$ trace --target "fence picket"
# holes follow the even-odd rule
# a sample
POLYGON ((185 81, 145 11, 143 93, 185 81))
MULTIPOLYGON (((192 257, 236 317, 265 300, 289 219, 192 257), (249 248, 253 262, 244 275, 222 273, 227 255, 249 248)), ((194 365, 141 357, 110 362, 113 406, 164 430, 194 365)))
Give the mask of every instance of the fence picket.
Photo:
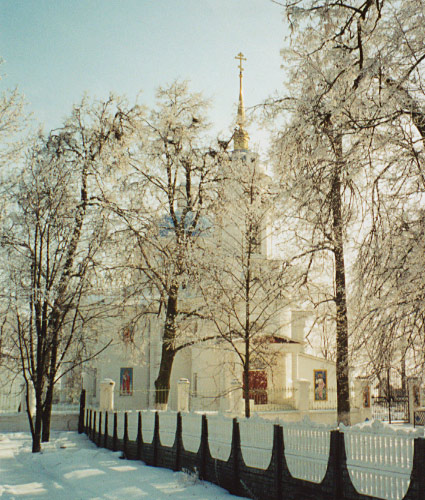
POLYGON ((347 460, 347 468, 354 487, 358 493, 365 494, 388 500, 401 500, 405 495, 409 487, 413 461, 414 438, 424 433, 418 430, 412 431, 401 429, 396 430, 392 427, 379 421, 375 421, 351 427, 341 425, 341 429, 344 434, 344 438, 347 460))

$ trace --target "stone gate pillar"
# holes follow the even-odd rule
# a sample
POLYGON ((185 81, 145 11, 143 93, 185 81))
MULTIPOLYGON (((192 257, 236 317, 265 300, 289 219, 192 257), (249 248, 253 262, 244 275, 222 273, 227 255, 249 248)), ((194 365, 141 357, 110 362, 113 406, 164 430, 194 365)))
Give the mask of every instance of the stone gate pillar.
POLYGON ((188 412, 190 405, 189 406, 190 398, 190 384, 189 380, 185 378, 180 378, 177 384, 177 412, 188 412))
POLYGON ((409 423, 414 424, 414 411, 422 406, 421 395, 421 389, 420 382, 418 378, 412 378, 414 377, 408 379, 408 387, 409 409, 409 423))
POLYGON ((99 407, 100 411, 114 411, 114 392, 115 382, 110 379, 105 379, 100 382, 100 396, 99 407))

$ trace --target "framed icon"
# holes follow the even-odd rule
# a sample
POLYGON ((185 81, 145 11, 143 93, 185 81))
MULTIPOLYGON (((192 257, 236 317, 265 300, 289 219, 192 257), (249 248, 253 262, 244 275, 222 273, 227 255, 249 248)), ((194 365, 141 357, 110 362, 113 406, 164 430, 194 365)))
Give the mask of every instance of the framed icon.
POLYGON ((327 401, 328 397, 327 382, 327 370, 314 370, 314 401, 327 401))
POLYGON ((370 408, 370 386, 365 386, 363 389, 363 407, 366 408, 370 408))
POLYGON ((133 391, 133 368, 129 368, 128 367, 124 368, 120 368, 120 395, 132 395, 133 391))

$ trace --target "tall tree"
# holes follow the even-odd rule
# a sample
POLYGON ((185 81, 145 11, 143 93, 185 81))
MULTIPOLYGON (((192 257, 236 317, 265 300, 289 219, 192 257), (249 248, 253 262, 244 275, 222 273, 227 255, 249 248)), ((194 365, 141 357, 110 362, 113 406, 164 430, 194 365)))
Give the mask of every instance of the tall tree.
MULTIPOLYGON (((363 232, 370 230, 369 238, 365 240, 360 256, 362 263, 370 262, 373 269, 375 256, 370 240, 379 235, 381 227, 393 228, 397 233, 397 225, 380 223, 386 217, 392 195, 397 194, 393 215, 399 213, 407 198, 418 200, 417 193, 397 190, 403 184, 408 187, 410 174, 417 167, 415 176, 419 180, 423 174, 419 150, 415 145, 415 137, 408 131, 414 126, 417 138, 423 137, 422 86, 421 66, 425 57, 423 48, 424 32, 424 2, 414 0, 400 3, 362 1, 334 2, 315 0, 301 0, 294 2, 286 2, 285 6, 293 31, 292 59, 296 61, 297 66, 292 75, 292 84, 297 88, 292 95, 296 100, 283 100, 278 104, 291 108, 296 113, 299 127, 304 127, 300 118, 304 115, 305 133, 299 133, 300 147, 307 151, 312 137, 312 127, 325 137, 333 152, 334 172, 342 175, 332 175, 334 188, 340 182, 342 200, 348 202, 354 199, 353 194, 361 194, 364 213, 369 212, 370 216, 363 219, 363 232), (404 164, 401 184, 394 175, 400 176, 400 164, 404 164), (302 85, 305 96, 299 92, 302 85)), ((316 149, 310 148, 310 162, 305 154, 305 166, 320 166, 322 151, 317 143, 316 149)), ((332 215, 337 215, 337 189, 331 189, 332 215)), ((335 261, 335 277, 337 278, 340 257, 334 247, 335 261)), ((338 235, 333 227, 333 240, 338 235)), ((336 298, 341 288, 336 285, 336 298)), ((320 211, 328 205, 316 207, 320 211)))
MULTIPOLYGON (((10 167, 16 159, 17 153, 22 149, 22 145, 17 139, 17 133, 23 130, 26 122, 26 118, 24 114, 24 101, 17 89, 12 90, 3 90, 0 94, 0 168, 10 167)), ((0 57, 0 68, 3 61, 0 57)), ((0 82, 3 80, 0 76, 0 82)))
POLYGON ((250 399, 253 394, 250 377, 251 370, 273 366, 276 343, 286 341, 281 329, 283 313, 291 302, 291 286, 294 282, 294 272, 290 265, 272 254, 271 237, 279 238, 273 225, 273 206, 278 193, 273 187, 271 178, 265 174, 256 155, 236 152, 231 160, 223 165, 223 178, 220 193, 220 202, 215 210, 214 223, 214 238, 211 242, 214 259, 206 259, 204 271, 199 275, 199 286, 207 307, 207 316, 222 345, 235 353, 242 368, 242 385, 245 404, 245 416, 250 418, 250 399))
POLYGON ((91 358, 97 338, 91 334, 89 324, 106 302, 94 285, 97 260, 107 235, 106 219, 99 206, 98 177, 117 167, 122 149, 127 146, 124 136, 131 112, 123 109, 123 104, 111 97, 107 102, 90 103, 86 100, 74 108, 73 113, 63 128, 50 134, 47 138, 40 137, 28 153, 28 159, 18 182, 11 187, 8 215, 4 222, 1 240, 5 253, 10 263, 7 287, 10 293, 10 342, 27 384, 34 387, 36 402, 35 420, 28 413, 33 440, 33 452, 40 451, 40 441, 49 439, 54 386, 65 372, 91 358))
POLYGON ((141 307, 132 322, 155 314, 162 324, 161 357, 158 374, 155 383, 155 400, 157 407, 167 406, 170 387, 170 378, 174 360, 177 352, 204 339, 195 334, 195 320, 203 315, 199 303, 193 296, 188 298, 188 291, 196 279, 198 264, 205 256, 203 239, 211 224, 208 218, 208 210, 215 199, 215 183, 222 157, 221 148, 209 146, 207 138, 206 103, 198 94, 191 94, 186 83, 175 82, 167 88, 159 88, 157 95, 157 107, 144 117, 138 129, 140 145, 131 152, 130 170, 124 180, 127 190, 127 201, 113 201, 110 205, 123 223, 120 239, 126 235, 129 248, 135 249, 124 257, 132 275, 127 287, 127 298, 136 298, 141 307))

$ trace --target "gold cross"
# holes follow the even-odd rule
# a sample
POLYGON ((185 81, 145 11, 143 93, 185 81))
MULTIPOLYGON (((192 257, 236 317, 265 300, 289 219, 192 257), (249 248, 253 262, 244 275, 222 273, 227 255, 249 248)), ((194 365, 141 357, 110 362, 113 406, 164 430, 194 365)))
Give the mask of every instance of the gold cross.
POLYGON ((242 62, 243 60, 246 61, 246 59, 242 53, 241 52, 234 58, 239 60, 239 66, 240 72, 241 74, 244 69, 242 66, 242 62))

